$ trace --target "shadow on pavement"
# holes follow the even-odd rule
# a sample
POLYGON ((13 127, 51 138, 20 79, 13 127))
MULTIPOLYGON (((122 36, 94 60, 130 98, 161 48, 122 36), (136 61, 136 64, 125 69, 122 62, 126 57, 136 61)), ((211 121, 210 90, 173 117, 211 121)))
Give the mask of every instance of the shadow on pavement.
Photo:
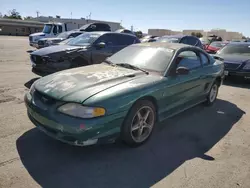
POLYGON ((217 159, 204 154, 209 150, 229 132, 232 127, 242 116, 245 112, 238 108, 236 105, 224 100, 217 100, 213 107, 204 107, 200 105, 191 109, 160 124, 156 128, 154 133, 149 141, 140 147, 136 148, 130 148, 120 143, 101 146, 85 147, 75 147, 61 143, 46 136, 35 128, 28 131, 18 138, 16 144, 19 155, 23 164, 33 179, 43 187, 58 187, 62 188, 75 187, 82 187, 86 188, 91 187, 117 187, 121 188, 126 187, 150 187, 167 176, 186 161, 198 157, 203 159, 212 161, 217 159))
POLYGON ((237 77, 229 77, 231 76, 227 77, 226 78, 223 83, 225 85, 235 87, 250 89, 250 79, 246 79, 237 77))
POLYGON ((34 78, 25 83, 24 86, 29 89, 30 89, 31 85, 37 80, 41 77, 37 77, 35 78, 34 78))

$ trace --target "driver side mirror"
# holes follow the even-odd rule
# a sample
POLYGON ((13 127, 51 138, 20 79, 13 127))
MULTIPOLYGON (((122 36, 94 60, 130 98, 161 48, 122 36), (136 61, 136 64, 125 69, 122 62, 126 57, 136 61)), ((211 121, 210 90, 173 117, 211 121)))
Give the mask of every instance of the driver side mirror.
POLYGON ((185 67, 178 67, 176 70, 176 74, 179 75, 185 75, 189 74, 189 69, 185 67))
POLYGON ((96 46, 98 49, 105 48, 106 44, 103 42, 99 42, 101 43, 97 43, 96 46))

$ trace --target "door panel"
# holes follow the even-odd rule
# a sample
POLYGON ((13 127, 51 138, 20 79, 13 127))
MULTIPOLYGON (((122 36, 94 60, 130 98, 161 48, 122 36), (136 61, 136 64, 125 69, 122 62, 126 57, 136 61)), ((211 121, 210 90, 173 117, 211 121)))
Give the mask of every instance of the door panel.
POLYGON ((111 34, 107 34, 102 36, 93 44, 99 44, 97 43, 104 42, 106 44, 104 48, 98 48, 93 46, 92 55, 92 63, 95 64, 102 63, 106 58, 111 56, 113 53, 113 47, 115 44, 115 39, 111 34))
POLYGON ((200 59, 196 52, 192 51, 182 51, 175 60, 174 73, 178 67, 185 67, 190 70, 189 74, 185 75, 174 75, 166 77, 166 85, 164 86, 164 90, 161 102, 160 103, 161 107, 160 111, 160 115, 163 119, 167 117, 192 105, 200 101, 201 101, 201 97, 204 91, 202 76, 202 68, 200 59))

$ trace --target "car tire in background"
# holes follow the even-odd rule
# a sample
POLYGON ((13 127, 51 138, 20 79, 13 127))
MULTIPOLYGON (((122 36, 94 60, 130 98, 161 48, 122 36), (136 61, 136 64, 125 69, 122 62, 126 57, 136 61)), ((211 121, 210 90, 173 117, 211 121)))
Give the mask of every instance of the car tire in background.
POLYGON ((128 113, 125 119, 121 128, 121 138, 127 145, 132 146, 138 146, 144 143, 148 140, 152 133, 156 122, 156 109, 154 105, 151 101, 147 100, 138 100, 133 106, 128 113))
POLYGON ((207 97, 207 99, 204 104, 207 106, 209 106, 214 105, 212 104, 216 101, 219 89, 219 84, 218 82, 214 82, 211 87, 209 93, 207 97))

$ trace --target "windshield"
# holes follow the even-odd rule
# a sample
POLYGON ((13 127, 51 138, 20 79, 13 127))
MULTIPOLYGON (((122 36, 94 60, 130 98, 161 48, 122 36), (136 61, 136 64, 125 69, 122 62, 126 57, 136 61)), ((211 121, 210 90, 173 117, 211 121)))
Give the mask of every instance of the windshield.
POLYGON ((45 24, 42 32, 45 33, 50 34, 53 26, 52 24, 45 24))
POLYGON ((116 64, 126 63, 149 71, 154 71, 162 73, 165 72, 166 69, 171 60, 172 57, 174 53, 174 51, 175 50, 158 47, 142 46, 132 46, 134 45, 127 47, 120 51, 115 54, 109 58, 106 60, 108 60, 113 63, 116 64))
POLYGON ((179 43, 180 39, 181 38, 169 37, 162 37, 160 38, 156 41, 163 42, 175 43, 179 43))
POLYGON ((221 48, 227 44, 220 42, 212 42, 210 45, 210 46, 218 48, 221 48))
POLYGON ((92 23, 84 25, 80 28, 81 31, 87 29, 91 24, 92 23))
POLYGON ((56 37, 58 38, 62 38, 64 39, 68 38, 68 33, 66 32, 64 32, 60 34, 56 37))
POLYGON ((89 33, 86 33, 82 34, 74 38, 67 43, 68 45, 75 46, 80 46, 89 45, 93 43, 98 37, 99 39, 100 34, 93 34, 89 33))
POLYGON ((250 55, 250 44, 246 45, 245 44, 241 45, 228 45, 221 49, 218 53, 219 54, 237 54, 246 55, 250 55))

